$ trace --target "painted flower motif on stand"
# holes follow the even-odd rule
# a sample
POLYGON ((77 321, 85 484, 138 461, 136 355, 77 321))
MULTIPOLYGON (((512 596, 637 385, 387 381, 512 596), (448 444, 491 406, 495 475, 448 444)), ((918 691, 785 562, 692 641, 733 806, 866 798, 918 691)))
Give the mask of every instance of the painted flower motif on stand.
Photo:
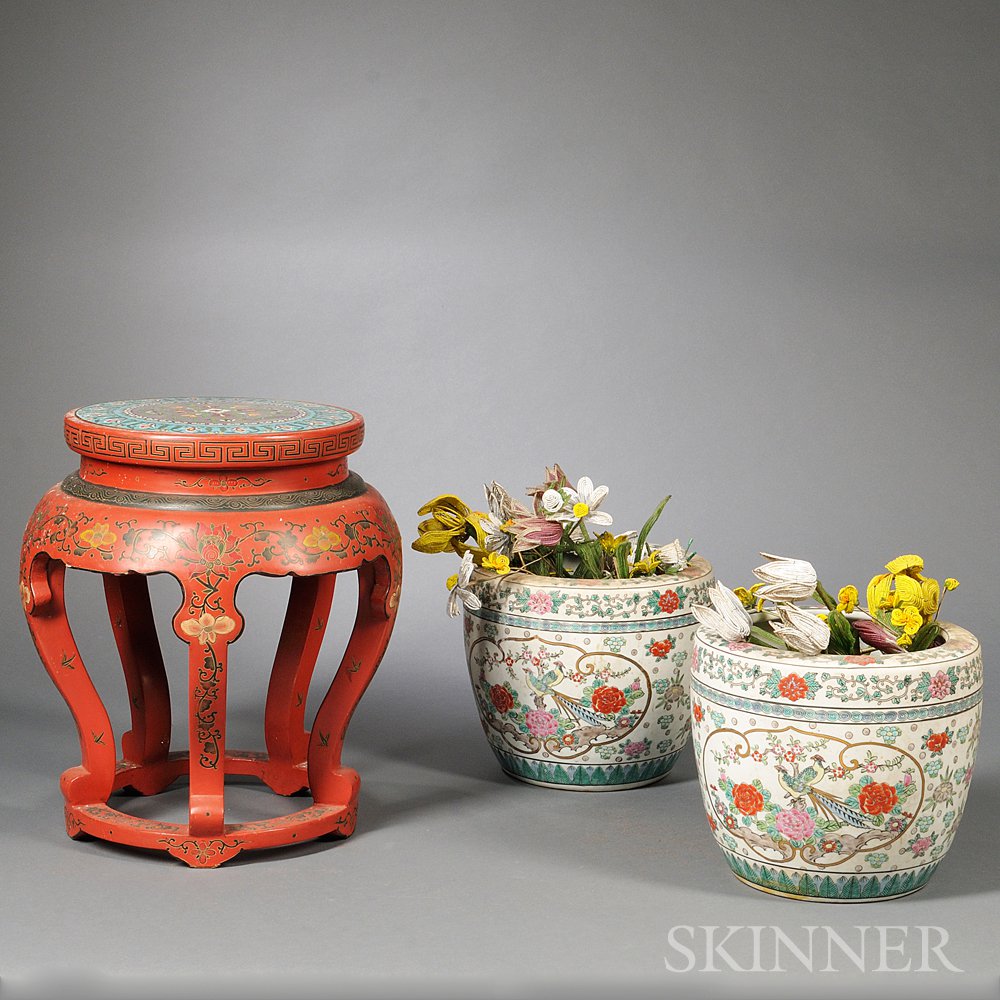
POLYGON ((339 533, 324 525, 315 525, 303 539, 303 546, 311 551, 322 552, 329 551, 341 543, 341 537, 339 533))
POLYGON ((198 617, 186 620, 180 624, 181 630, 201 645, 210 645, 215 643, 219 635, 227 635, 236 629, 236 622, 230 617, 226 615, 214 616, 207 612, 198 617))
POLYGON ((110 550, 118 538, 117 534, 111 530, 110 523, 97 523, 79 532, 77 537, 81 545, 86 548, 102 550, 110 550))

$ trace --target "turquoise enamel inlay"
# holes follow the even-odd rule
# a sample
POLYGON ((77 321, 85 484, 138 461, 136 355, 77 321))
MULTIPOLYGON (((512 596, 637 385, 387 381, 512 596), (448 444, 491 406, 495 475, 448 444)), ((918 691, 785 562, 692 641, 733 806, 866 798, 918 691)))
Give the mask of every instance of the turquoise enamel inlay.
POLYGON ((804 721, 882 724, 896 722, 913 722, 942 717, 942 708, 945 704, 953 715, 975 708, 982 700, 981 690, 958 700, 908 708, 848 709, 827 708, 797 704, 783 704, 735 696, 706 686, 696 677, 691 678, 691 693, 711 702, 749 713, 804 721))
POLYGON ((246 435, 296 432, 336 427, 355 420, 355 415, 344 409, 323 404, 244 397, 171 397, 171 398, 118 401, 95 404, 77 409, 76 416, 81 420, 101 426, 126 430, 162 433, 220 435, 246 435))
POLYGON ((696 619, 691 615, 677 615, 669 617, 649 618, 636 621, 581 621, 521 616, 499 612, 483 607, 474 611, 467 608, 466 613, 470 616, 497 624, 526 629, 533 632, 540 631, 559 633, 629 633, 670 630, 694 625, 696 619))

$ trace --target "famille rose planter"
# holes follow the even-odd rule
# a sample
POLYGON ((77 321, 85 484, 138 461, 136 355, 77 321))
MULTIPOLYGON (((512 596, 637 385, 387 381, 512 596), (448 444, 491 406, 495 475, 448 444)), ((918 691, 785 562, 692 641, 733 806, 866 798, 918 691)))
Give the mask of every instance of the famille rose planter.
POLYGON ((709 563, 697 556, 681 574, 622 580, 574 580, 519 573, 496 577, 477 570, 470 585, 483 604, 479 610, 465 610, 464 633, 471 680, 484 731, 504 771, 524 781, 549 787, 591 791, 626 789, 655 782, 667 774, 688 740, 690 725, 688 674, 695 623, 690 605, 705 602, 713 576, 709 563))
POLYGON ((810 657, 722 639, 702 626, 695 637, 692 676, 693 741, 708 823, 735 876, 755 888, 793 898, 843 902, 893 898, 923 887, 952 843, 964 809, 980 732, 982 663, 979 641, 964 628, 943 624, 944 644, 910 654, 810 657))

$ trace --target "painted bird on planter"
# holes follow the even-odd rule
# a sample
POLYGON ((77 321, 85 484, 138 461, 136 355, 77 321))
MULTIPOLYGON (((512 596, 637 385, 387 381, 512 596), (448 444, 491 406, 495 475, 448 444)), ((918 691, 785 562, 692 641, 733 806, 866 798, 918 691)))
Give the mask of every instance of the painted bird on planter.
POLYGON ((818 790, 814 786, 826 774, 825 761, 821 755, 817 754, 810 758, 814 763, 800 770, 796 762, 792 773, 782 765, 777 766, 779 785, 794 799, 809 798, 819 811, 829 818, 857 828, 870 829, 870 825, 863 814, 849 806, 839 798, 828 793, 818 790))
POLYGON ((594 726, 611 727, 607 717, 598 713, 589 705, 577 698, 573 698, 555 690, 555 687, 566 678, 560 667, 555 667, 539 677, 529 671, 525 671, 528 682, 535 692, 539 701, 547 696, 551 698, 562 713, 567 716, 594 726))

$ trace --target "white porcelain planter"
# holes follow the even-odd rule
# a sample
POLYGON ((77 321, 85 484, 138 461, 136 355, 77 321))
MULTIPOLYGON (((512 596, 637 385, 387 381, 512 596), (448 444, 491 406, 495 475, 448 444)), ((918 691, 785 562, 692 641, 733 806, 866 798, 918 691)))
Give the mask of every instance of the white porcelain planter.
POLYGON ((471 681, 485 734, 504 771, 521 780, 551 787, 596 791, 628 788, 653 783, 667 774, 690 736, 689 675, 692 636, 697 626, 688 608, 706 601, 713 570, 698 556, 682 574, 630 580, 579 581, 517 573, 499 577, 478 572, 470 585, 482 601, 482 609, 465 612, 465 641, 471 681))
POLYGON ((708 823, 733 872, 748 885, 783 896, 830 901, 872 900, 903 895, 921 889, 951 845, 965 805, 980 731, 982 660, 978 640, 963 628, 944 624, 945 644, 913 654, 811 657, 725 641, 703 627, 697 632, 692 668, 693 741, 708 823))

